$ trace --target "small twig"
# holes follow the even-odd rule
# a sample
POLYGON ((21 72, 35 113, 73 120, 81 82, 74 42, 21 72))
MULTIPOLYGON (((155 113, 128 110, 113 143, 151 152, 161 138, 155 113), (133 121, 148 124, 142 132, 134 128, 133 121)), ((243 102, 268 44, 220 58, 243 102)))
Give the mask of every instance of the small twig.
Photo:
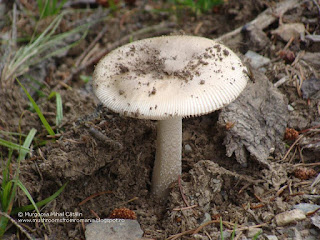
POLYGON ((320 209, 320 208, 318 208, 315 210, 307 213, 306 216, 311 216, 318 212, 320 209))
POLYGON ((35 166, 38 173, 40 177, 41 181, 42 183, 44 179, 43 180, 43 176, 36 161, 34 161, 34 166, 35 166))
MULTIPOLYGON (((193 234, 195 234, 202 230, 205 227, 213 223, 220 223, 220 219, 218 220, 212 220, 204 223, 194 230, 193 234)), ((232 226, 233 228, 235 224, 231 223, 232 222, 222 221, 222 224, 228 227, 232 226)))
POLYGON ((128 17, 129 17, 139 9, 133 9, 128 11, 127 11, 121 16, 119 24, 120 29, 123 30, 124 26, 123 26, 128 17))
POLYGON ((260 224, 252 226, 238 228, 235 230, 240 231, 248 230, 254 228, 258 228, 263 227, 268 225, 268 223, 263 223, 261 224, 260 224))
POLYGON ((95 219, 100 219, 100 218, 96 212, 94 210, 90 209, 90 212, 97 218, 95 219))
POLYGON ((296 57, 295 56, 295 60, 291 63, 291 65, 293 68, 300 60, 305 54, 305 53, 304 49, 303 51, 299 51, 296 57))
POLYGON ((90 200, 98 196, 105 194, 114 193, 111 191, 102 191, 104 192, 99 192, 92 195, 88 197, 79 203, 78 206, 80 206, 84 204, 90 200))
POLYGON ((292 36, 286 45, 283 49, 278 51, 278 52, 275 54, 280 55, 281 51, 286 51, 290 46, 294 40, 296 38, 293 37, 292 36))
POLYGON ((296 147, 291 157, 288 162, 291 163, 292 163, 295 157, 297 152, 297 148, 296 147))
POLYGON ((92 127, 89 128, 89 133, 94 137, 99 140, 104 142, 105 143, 110 145, 118 150, 122 150, 123 148, 122 144, 108 137, 102 133, 100 132, 96 129, 92 127))
POLYGON ((320 162, 315 162, 317 163, 303 163, 295 164, 294 167, 304 167, 319 166, 320 164, 320 162))
POLYGON ((188 234, 192 234, 194 230, 192 229, 193 230, 188 230, 177 234, 173 235, 166 239, 167 240, 173 240, 178 239, 178 238, 188 234))
POLYGON ((263 203, 264 202, 265 202, 261 197, 254 193, 255 198, 259 201, 263 203))
POLYGON ((200 29, 203 25, 203 22, 199 22, 201 23, 198 23, 194 31, 194 34, 197 35, 200 29))
POLYGON ((243 233, 244 232, 242 232, 238 233, 235 237, 234 240, 239 240, 243 233))
POLYGON ((275 83, 274 82, 274 87, 278 88, 280 86, 286 82, 287 80, 288 82, 289 77, 287 76, 285 76, 283 77, 275 83))
POLYGON ((81 221, 81 226, 83 230, 83 235, 86 231, 86 228, 84 222, 85 221, 81 221))
POLYGON ((298 145, 297 148, 299 152, 300 157, 300 161, 303 163, 304 163, 304 159, 300 145, 298 145))
POLYGON ((181 182, 181 177, 179 174, 178 179, 178 184, 181 195, 183 200, 187 207, 191 207, 190 206, 188 202, 185 197, 182 187, 181 182))
POLYGON ((320 15, 320 6, 316 0, 312 0, 314 4, 315 4, 318 9, 318 13, 319 12, 318 14, 320 15))
POLYGON ((300 135, 290 147, 283 158, 282 157, 282 161, 284 161, 286 159, 293 148, 304 136, 305 135, 300 135))
POLYGON ((72 90, 72 87, 61 81, 58 81, 59 84, 68 90, 72 90))
POLYGON ((191 206, 180 208, 174 208, 173 211, 180 211, 189 209, 199 206, 197 205, 193 205, 191 206))
POLYGON ((252 185, 252 183, 248 183, 246 184, 239 190, 238 194, 240 194, 247 188, 251 185, 252 185))
POLYGON ((261 222, 252 209, 250 207, 248 208, 243 209, 250 214, 255 220, 257 223, 261 224, 261 222))
POLYGON ((32 237, 33 236, 29 234, 21 225, 17 223, 15 219, 14 219, 9 215, 8 214, 1 211, 0 210, 0 215, 1 215, 9 219, 22 233, 24 233, 27 238, 31 240, 35 239, 36 238, 32 237))
POLYGON ((264 203, 261 203, 253 205, 251 204, 250 208, 251 206, 251 209, 256 209, 264 207, 266 205, 264 203))
POLYGON ((129 203, 139 199, 138 197, 134 197, 134 198, 128 200, 117 204, 111 207, 116 208, 117 208, 121 206, 123 206, 129 203))
POLYGON ((310 128, 299 131, 299 133, 305 133, 310 131, 311 130, 315 129, 320 128, 320 125, 315 125, 317 126, 310 127, 310 128))
POLYGON ((276 194, 277 198, 278 197, 284 192, 284 190, 288 188, 288 185, 285 185, 279 189, 276 194))
POLYGON ((90 51, 105 34, 106 33, 108 29, 108 25, 106 25, 96 37, 90 44, 86 49, 78 58, 75 63, 75 66, 79 66, 81 62, 90 51))

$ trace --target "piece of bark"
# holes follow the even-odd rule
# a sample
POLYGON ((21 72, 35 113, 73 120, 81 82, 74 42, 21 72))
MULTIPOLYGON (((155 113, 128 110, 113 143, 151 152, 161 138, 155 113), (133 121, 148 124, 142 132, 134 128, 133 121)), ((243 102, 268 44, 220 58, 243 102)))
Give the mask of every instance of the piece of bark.
POLYGON ((288 42, 292 39, 291 38, 297 39, 301 37, 299 36, 304 36, 305 30, 306 30, 304 24, 300 23, 289 23, 287 24, 283 24, 281 25, 276 29, 272 31, 271 30, 271 34, 275 35, 281 38, 283 41, 288 42))
MULTIPOLYGON (((299 6, 303 3, 303 0, 285 0, 287 1, 282 1, 278 3, 275 7, 271 7, 267 9, 257 16, 255 19, 245 25, 253 25, 261 30, 267 27, 274 22, 282 15, 289 10, 293 9, 299 6)), ((231 47, 232 46, 238 46, 240 42, 241 44, 243 41, 241 31, 242 30, 244 26, 242 26, 238 28, 221 36, 215 40, 223 42, 226 45, 231 47)))
POLYGON ((309 64, 314 68, 316 69, 320 69, 320 52, 305 52, 304 56, 303 54, 301 58, 301 59, 305 61, 309 64))
POLYGON ((288 119, 287 100, 284 95, 279 92, 269 81, 267 77, 262 73, 253 69, 252 71, 255 82, 250 81, 245 89, 242 93, 236 100, 221 111, 218 122, 222 126, 232 123, 232 127, 225 131, 224 145, 226 146, 227 157, 231 157, 234 152, 237 161, 245 166, 247 164, 248 154, 259 162, 270 167, 267 159, 269 155, 274 149, 283 153, 284 149, 283 138, 287 124, 288 119))
POLYGON ((320 99, 320 79, 313 77, 310 78, 305 80, 304 80, 301 86, 301 90, 303 99, 320 99))

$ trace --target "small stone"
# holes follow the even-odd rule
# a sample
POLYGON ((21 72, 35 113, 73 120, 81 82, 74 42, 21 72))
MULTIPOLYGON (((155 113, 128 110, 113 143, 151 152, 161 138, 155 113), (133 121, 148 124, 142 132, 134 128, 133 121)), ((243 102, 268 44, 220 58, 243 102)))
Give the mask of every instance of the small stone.
POLYGON ((259 53, 254 52, 250 50, 244 55, 250 60, 250 63, 252 67, 257 69, 263 66, 264 65, 268 64, 270 61, 270 59, 258 54, 259 53))
POLYGON ((212 220, 210 214, 206 212, 204 215, 203 220, 200 224, 201 225, 212 220))
MULTIPOLYGON (((229 239, 231 237, 231 233, 225 230, 222 232, 222 234, 224 239, 229 239)), ((219 239, 222 239, 220 237, 219 235, 219 239)))
POLYGON ((298 209, 294 209, 294 210, 284 212, 277 215, 275 217, 276 224, 279 226, 283 226, 294 222, 299 221, 306 219, 306 216, 302 210, 298 209))
POLYGON ((274 235, 266 235, 265 238, 266 236, 266 240, 278 240, 278 238, 274 235))
POLYGON ((288 105, 288 111, 290 111, 290 112, 294 111, 294 108, 290 105, 288 105))
POLYGON ((250 226, 248 232, 247 236, 250 238, 251 238, 257 235, 258 234, 260 235, 261 234, 263 230, 260 228, 250 228, 250 226))
POLYGON ((263 212, 261 215, 263 220, 265 221, 263 222, 267 222, 271 221, 271 220, 274 216, 275 215, 269 212, 263 212))
POLYGON ((294 237, 293 235, 294 240, 303 240, 301 235, 298 229, 296 228, 294 228, 294 237))
POLYGON ((313 212, 320 208, 320 205, 305 203, 301 203, 299 204, 298 204, 293 207, 294 209, 298 209, 302 210, 305 214, 313 212))
POLYGON ((312 224, 315 226, 320 229, 320 216, 318 215, 311 217, 312 224))
POLYGON ((317 236, 309 236, 304 239, 305 240, 318 240, 318 236, 319 238, 318 234, 317 236))
POLYGON ((192 151, 192 149, 190 145, 188 144, 186 144, 185 147, 185 153, 191 153, 192 151))
POLYGON ((312 99, 319 98, 319 93, 318 95, 320 88, 320 80, 314 77, 311 78, 304 81, 303 82, 301 86, 302 95, 303 99, 312 99))
POLYGON ((86 226, 86 233, 85 231, 86 240, 101 240, 106 239, 106 236, 108 236, 108 240, 117 240, 121 239, 134 240, 139 239, 143 236, 143 232, 139 224, 136 220, 120 219, 101 219, 101 222, 95 222, 91 223, 86 226))

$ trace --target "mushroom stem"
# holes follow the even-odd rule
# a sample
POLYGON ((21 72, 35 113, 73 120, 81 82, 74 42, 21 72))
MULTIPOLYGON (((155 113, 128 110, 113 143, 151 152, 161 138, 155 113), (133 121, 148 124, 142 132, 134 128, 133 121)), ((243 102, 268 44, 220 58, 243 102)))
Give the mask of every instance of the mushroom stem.
POLYGON ((177 180, 179 175, 181 175, 182 168, 181 165, 182 138, 182 117, 170 118, 172 119, 162 120, 158 121, 157 130, 157 149, 155 163, 153 171, 152 182, 152 193, 161 198, 165 198, 168 194, 168 188, 171 183, 177 180))

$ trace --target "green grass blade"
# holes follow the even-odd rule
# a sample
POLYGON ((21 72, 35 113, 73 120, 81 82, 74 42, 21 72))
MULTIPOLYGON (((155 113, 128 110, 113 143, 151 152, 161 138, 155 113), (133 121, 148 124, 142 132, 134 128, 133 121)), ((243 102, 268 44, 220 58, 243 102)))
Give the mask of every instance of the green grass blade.
POLYGON ((60 93, 56 92, 51 92, 48 98, 49 99, 50 99, 54 96, 56 96, 56 126, 58 126, 62 123, 63 115, 63 110, 62 99, 60 93))
MULTIPOLYGON (((45 205, 51 201, 57 198, 61 193, 64 189, 68 183, 65 183, 61 188, 52 195, 49 197, 43 200, 36 203, 34 204, 39 208, 45 205)), ((29 205, 13 209, 11 213, 12 214, 17 214, 19 212, 23 212, 30 211, 35 209, 35 206, 32 204, 29 205)))
POLYGON ((31 150, 29 149, 24 147, 18 144, 5 140, 0 138, 0 145, 1 145, 13 150, 17 150, 17 151, 21 150, 29 152, 31 150))
MULTIPOLYGON (((8 182, 9 182, 10 172, 10 165, 12 157, 13 150, 11 148, 9 151, 8 159, 4 168, 2 171, 2 182, 1 186, 2 188, 0 189, 4 189, 8 182)), ((3 200, 2 196, 1 198, 1 202, 3 200)))
POLYGON ((92 77, 91 76, 81 75, 80 74, 80 79, 85 83, 87 83, 91 81, 92 79, 92 77))
POLYGON ((37 0, 37 4, 39 12, 39 15, 41 15, 43 7, 43 0, 37 0))
POLYGON ((57 110, 56 117, 56 125, 58 126, 62 123, 63 115, 63 108, 61 95, 58 93, 56 93, 56 112, 57 110))
POLYGON ((10 193, 11 195, 12 187, 12 181, 8 181, 2 190, 1 202, 2 206, 1 205, 2 211, 6 212, 9 205, 10 193))
POLYGON ((236 229, 237 225, 237 223, 235 223, 231 237, 231 240, 233 240, 235 236, 236 229))
MULTIPOLYGON (((12 180, 24 193, 28 198, 30 202, 31 202, 34 207, 34 208, 39 215, 39 216, 42 221, 42 218, 40 214, 40 212, 37 206, 29 192, 20 180, 15 180, 17 179, 13 180, 12 180)), ((12 215, 12 212, 11 213, 12 215)), ((44 225, 44 222, 43 223, 44 225)))
POLYGON ((220 232, 221 240, 224 240, 223 230, 223 226, 222 219, 220 216, 220 232))
POLYGON ((28 86, 37 93, 39 97, 44 97, 47 95, 41 90, 39 89, 41 89, 46 85, 42 83, 30 75, 28 74, 23 75, 30 80, 33 84, 29 84, 28 86), (36 86, 33 85, 35 84, 36 86))
POLYGON ((68 0, 62 0, 56 9, 57 9, 57 11, 58 13, 65 4, 68 0))
POLYGON ((6 217, 1 215, 0 218, 0 238, 1 240, 3 235, 4 235, 9 219, 6 217))
POLYGON ((50 11, 48 14, 49 15, 54 15, 58 13, 57 4, 57 0, 51 0, 51 4, 50 11))
POLYGON ((43 115, 40 109, 36 103, 26 89, 20 82, 17 78, 16 80, 17 80, 19 84, 22 88, 27 96, 33 107, 37 113, 42 123, 46 129, 48 133, 52 136, 56 135, 55 134, 51 127, 44 116, 43 115))
POLYGON ((257 233, 256 233, 252 239, 253 240, 259 239, 258 238, 262 232, 261 230, 257 233))
MULTIPOLYGON (((23 145, 24 148, 28 148, 29 149, 32 142, 37 131, 36 129, 32 128, 26 138, 23 145)), ((24 160, 26 156, 29 151, 27 151, 21 150, 19 154, 18 161, 24 160)))
MULTIPOLYGON (((19 49, 15 54, 13 58, 10 62, 8 67, 9 71, 10 72, 6 74, 5 80, 15 74, 18 76, 21 75, 27 71, 32 64, 28 63, 28 61, 36 56, 40 55, 41 53, 39 46, 41 46, 45 43, 50 40, 51 36, 52 36, 59 25, 62 19, 64 14, 61 14, 55 18, 50 24, 36 39, 31 42, 26 46, 19 49)), ((48 49, 47 47, 46 50, 48 49)))
POLYGON ((41 18, 43 18, 47 16, 48 16, 48 12, 50 8, 50 4, 49 4, 51 0, 45 0, 45 5, 43 11, 43 15, 42 13, 41 18))

